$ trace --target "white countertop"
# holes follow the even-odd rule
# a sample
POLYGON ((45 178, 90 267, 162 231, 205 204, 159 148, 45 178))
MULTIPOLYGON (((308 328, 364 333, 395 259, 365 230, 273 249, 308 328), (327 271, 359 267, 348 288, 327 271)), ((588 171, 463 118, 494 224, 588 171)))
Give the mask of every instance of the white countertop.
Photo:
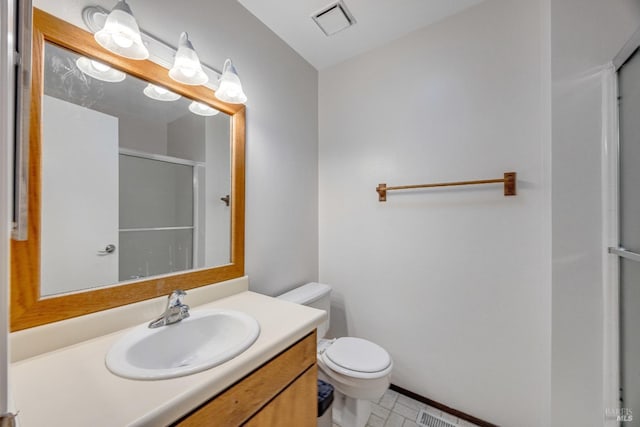
POLYGON ((10 380, 15 410, 19 411, 18 420, 20 427, 62 426, 73 427, 161 426, 173 422, 248 374, 317 327, 327 316, 323 311, 294 304, 251 292, 246 291, 199 306, 193 310, 216 308, 233 309, 247 313, 257 319, 261 329, 260 336, 248 350, 231 360, 208 370, 180 378, 152 381, 129 380, 112 374, 105 366, 104 359, 110 347, 126 330, 116 332, 13 363, 10 367, 10 380))

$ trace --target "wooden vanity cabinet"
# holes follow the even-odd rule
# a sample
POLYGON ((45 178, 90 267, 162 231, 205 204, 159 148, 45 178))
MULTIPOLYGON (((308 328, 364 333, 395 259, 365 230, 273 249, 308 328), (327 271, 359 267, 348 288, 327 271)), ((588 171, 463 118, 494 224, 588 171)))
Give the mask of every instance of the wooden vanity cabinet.
POLYGON ((316 331, 314 331, 257 369, 174 424, 179 427, 234 427, 238 426, 259 427, 316 427, 317 417, 317 377, 316 354, 316 331))

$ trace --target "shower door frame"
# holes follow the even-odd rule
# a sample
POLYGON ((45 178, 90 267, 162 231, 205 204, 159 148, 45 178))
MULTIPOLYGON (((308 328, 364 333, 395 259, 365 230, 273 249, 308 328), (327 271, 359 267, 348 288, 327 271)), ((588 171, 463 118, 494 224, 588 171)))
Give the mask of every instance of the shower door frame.
POLYGON ((638 28, 614 58, 603 74, 602 83, 602 212, 603 266, 603 331, 603 374, 604 426, 609 427, 620 426, 621 393, 620 314, 620 257, 640 261, 636 254, 624 251, 620 246, 620 201, 619 196, 620 174, 620 147, 618 87, 619 70, 636 52, 640 46, 640 28, 638 28))

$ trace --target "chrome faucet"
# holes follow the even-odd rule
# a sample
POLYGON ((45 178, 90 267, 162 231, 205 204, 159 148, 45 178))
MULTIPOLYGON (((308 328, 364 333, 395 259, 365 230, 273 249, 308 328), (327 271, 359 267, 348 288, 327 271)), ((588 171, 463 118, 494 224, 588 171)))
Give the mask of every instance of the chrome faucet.
POLYGON ((189 316, 189 306, 182 303, 182 299, 186 294, 186 292, 182 290, 174 290, 168 297, 168 302, 165 311, 161 316, 149 323, 149 328, 155 328, 173 324, 181 321, 189 316))

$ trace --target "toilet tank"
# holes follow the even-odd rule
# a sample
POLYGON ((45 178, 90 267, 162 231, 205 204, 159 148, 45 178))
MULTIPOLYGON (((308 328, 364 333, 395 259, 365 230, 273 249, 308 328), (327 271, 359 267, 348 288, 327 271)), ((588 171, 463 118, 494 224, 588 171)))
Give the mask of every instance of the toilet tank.
POLYGON ((299 304, 323 310, 327 312, 327 320, 318 326, 318 338, 322 338, 326 335, 330 322, 330 299, 331 287, 325 284, 311 282, 296 288, 277 297, 277 298, 299 304))

